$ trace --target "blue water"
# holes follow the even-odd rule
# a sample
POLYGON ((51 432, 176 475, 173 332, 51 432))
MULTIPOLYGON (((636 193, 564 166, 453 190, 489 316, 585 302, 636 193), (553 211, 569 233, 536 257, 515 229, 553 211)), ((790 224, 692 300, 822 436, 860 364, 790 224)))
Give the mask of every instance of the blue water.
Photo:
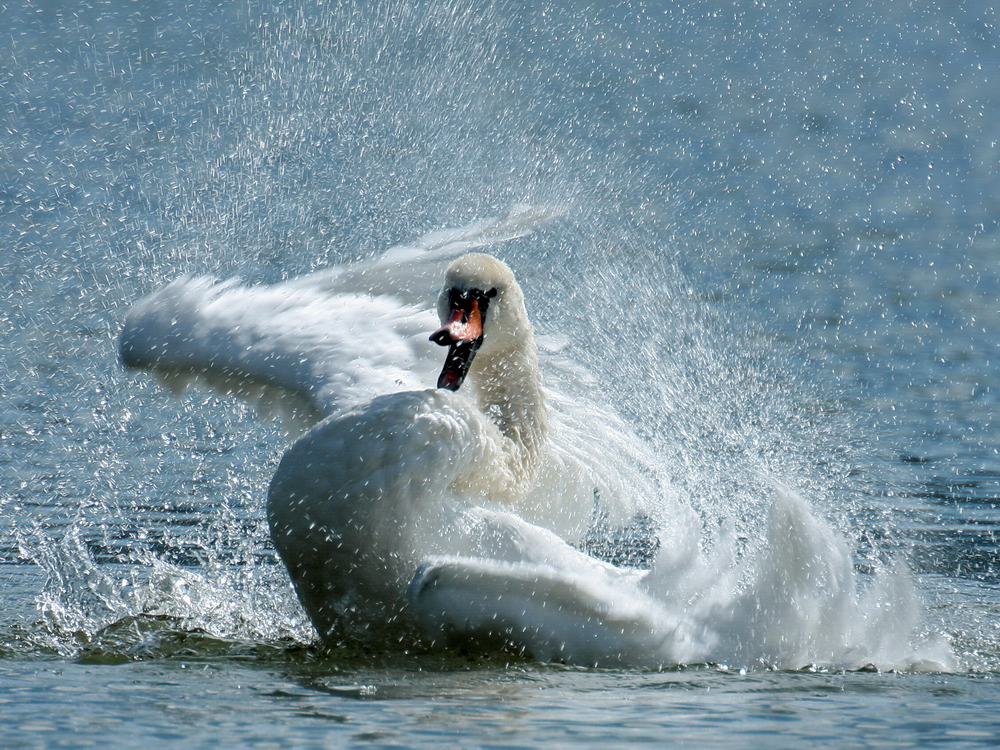
POLYGON ((30 2, 0 9, 0 333, 4 355, 0 369, 0 741, 10 747, 121 745, 556 747, 618 743, 692 746, 910 746, 995 744, 1000 609, 994 535, 1000 521, 1000 432, 997 421, 1000 320, 1000 59, 996 13, 988 3, 624 3, 616 5, 428 2, 223 4, 30 2), (495 214, 518 202, 566 205, 566 216, 542 233, 502 251, 522 280, 539 331, 593 371, 601 392, 661 453, 676 485, 705 516, 735 510, 749 535, 760 525, 767 492, 756 479, 762 471, 794 486, 851 539, 860 573, 891 554, 903 555, 918 581, 927 631, 946 634, 961 668, 952 674, 756 670, 734 675, 718 664, 660 672, 586 670, 490 657, 319 652, 267 538, 262 496, 284 447, 280 432, 234 400, 196 391, 177 399, 116 363, 115 338, 130 303, 183 272, 270 281, 371 254, 430 230, 495 214), (650 330, 641 346, 628 336, 637 320, 650 330))

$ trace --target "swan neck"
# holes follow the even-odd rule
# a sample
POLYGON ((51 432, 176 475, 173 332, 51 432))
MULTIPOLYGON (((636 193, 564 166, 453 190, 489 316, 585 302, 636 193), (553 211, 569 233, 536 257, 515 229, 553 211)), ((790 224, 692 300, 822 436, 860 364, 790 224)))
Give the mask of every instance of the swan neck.
POLYGON ((503 434, 518 446, 521 459, 527 466, 534 463, 547 435, 547 419, 544 394, 534 341, 530 333, 520 341, 521 346, 506 351, 499 356, 485 358, 473 380, 480 410, 489 417, 503 434))

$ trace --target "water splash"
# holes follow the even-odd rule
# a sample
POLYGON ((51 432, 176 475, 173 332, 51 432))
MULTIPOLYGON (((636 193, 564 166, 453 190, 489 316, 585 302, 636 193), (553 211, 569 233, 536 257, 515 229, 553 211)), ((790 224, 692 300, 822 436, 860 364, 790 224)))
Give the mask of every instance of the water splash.
POLYGON ((779 485, 767 519, 764 543, 756 553, 733 566, 731 540, 721 540, 709 556, 697 550, 673 551, 654 566, 649 587, 666 601, 686 601, 686 613, 708 626, 716 641, 706 645, 710 660, 745 668, 753 664, 792 669, 815 665, 859 668, 869 664, 884 668, 947 670, 956 667, 947 642, 939 633, 923 631, 920 603, 905 563, 898 559, 882 566, 865 582, 856 573, 845 538, 816 516, 805 500, 779 485))
POLYGON ((168 529, 155 545, 129 544, 129 551, 110 560, 96 560, 95 534, 83 518, 56 540, 38 526, 19 532, 21 555, 37 564, 47 576, 36 603, 45 630, 35 634, 35 639, 66 655, 93 653, 95 647, 106 651, 111 637, 121 646, 131 643, 127 658, 141 658, 143 654, 159 653, 145 636, 143 623, 160 622, 161 626, 152 628, 154 641, 187 633, 203 633, 206 638, 237 643, 303 643, 311 640, 312 630, 269 543, 262 521, 248 527, 240 518, 222 516, 195 533, 190 529, 168 529), (181 564, 169 560, 180 556, 186 561, 181 564))

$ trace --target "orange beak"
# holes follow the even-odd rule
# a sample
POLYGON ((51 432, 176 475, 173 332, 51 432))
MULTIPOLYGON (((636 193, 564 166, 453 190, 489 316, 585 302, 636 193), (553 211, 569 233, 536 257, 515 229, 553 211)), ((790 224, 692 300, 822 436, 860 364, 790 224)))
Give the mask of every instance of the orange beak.
POLYGON ((478 301, 473 299, 469 311, 458 308, 452 310, 451 315, 446 324, 431 336, 432 341, 444 345, 460 341, 471 341, 482 337, 482 317, 479 310, 478 301))
POLYGON ((463 306, 453 308, 445 325, 430 336, 430 340, 440 345, 450 347, 437 383, 437 387, 455 391, 459 389, 483 340, 483 319, 478 300, 472 298, 467 308, 463 306))

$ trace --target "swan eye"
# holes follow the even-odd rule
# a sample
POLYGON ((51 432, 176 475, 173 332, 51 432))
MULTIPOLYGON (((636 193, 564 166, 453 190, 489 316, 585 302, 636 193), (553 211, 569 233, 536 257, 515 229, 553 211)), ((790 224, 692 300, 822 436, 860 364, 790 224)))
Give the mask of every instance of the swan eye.
POLYGON ((489 298, 493 298, 497 296, 498 292, 497 288, 492 288, 485 292, 485 296, 489 298))

